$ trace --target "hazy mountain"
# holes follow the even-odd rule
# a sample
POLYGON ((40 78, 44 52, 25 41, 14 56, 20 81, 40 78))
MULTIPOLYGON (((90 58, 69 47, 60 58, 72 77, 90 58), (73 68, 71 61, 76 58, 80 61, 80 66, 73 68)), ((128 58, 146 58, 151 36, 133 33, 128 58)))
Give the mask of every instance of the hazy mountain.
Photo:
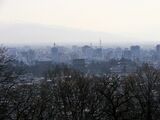
POLYGON ((99 39, 101 39, 103 45, 111 46, 112 45, 116 46, 120 46, 128 44, 134 44, 133 39, 126 38, 121 36, 102 32, 95 32, 91 31, 74 29, 55 26, 50 27, 41 25, 25 24, 15 24, 13 25, 0 25, 0 41, 1 43, 10 44, 50 44, 55 42, 58 44, 68 44, 66 45, 75 44, 88 44, 92 43, 94 45, 99 45, 99 39))

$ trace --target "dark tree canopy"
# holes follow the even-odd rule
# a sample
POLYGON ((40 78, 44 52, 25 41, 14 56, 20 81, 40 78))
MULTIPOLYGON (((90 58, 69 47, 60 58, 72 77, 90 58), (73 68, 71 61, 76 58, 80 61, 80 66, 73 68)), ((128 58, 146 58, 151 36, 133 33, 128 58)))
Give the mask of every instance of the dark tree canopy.
POLYGON ((44 77, 45 79, 38 84, 18 84, 20 75, 17 71, 14 62, 11 58, 7 56, 5 48, 1 48, 0 51, 0 120, 159 120, 160 108, 160 72, 152 67, 147 65, 140 67, 136 72, 125 77, 120 77, 122 76, 112 74, 108 75, 98 76, 98 77, 93 74, 87 74, 79 72, 64 65, 58 66, 50 66, 50 69, 45 73, 44 77))

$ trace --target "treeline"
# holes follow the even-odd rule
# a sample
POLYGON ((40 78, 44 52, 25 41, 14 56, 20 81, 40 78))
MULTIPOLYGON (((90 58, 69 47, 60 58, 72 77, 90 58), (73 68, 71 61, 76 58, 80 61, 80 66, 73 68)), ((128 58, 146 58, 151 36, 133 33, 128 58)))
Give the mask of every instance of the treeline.
POLYGON ((53 70, 48 71, 45 76, 45 80, 40 83, 42 84, 28 85, 20 85, 16 84, 16 80, 18 79, 18 75, 12 67, 10 69, 10 66, 14 65, 11 59, 5 55, 5 49, 1 49, 0 52, 0 120, 160 120, 160 72, 152 67, 145 65, 138 69, 137 72, 127 76, 128 77, 121 77, 117 75, 104 75, 99 77, 92 75, 86 75, 73 70, 66 67, 61 69, 57 68, 53 70))

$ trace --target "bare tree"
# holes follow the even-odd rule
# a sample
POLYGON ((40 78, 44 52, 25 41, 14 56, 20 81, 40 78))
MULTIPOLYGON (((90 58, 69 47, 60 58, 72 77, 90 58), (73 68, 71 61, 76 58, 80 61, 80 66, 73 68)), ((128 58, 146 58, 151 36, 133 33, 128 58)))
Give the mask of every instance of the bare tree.
POLYGON ((108 75, 110 76, 105 76, 98 82, 98 86, 97 91, 98 91, 100 95, 100 99, 102 96, 103 100, 103 104, 102 102, 103 108, 100 112, 103 112, 105 119, 114 120, 121 120, 128 119, 128 113, 130 109, 128 104, 132 98, 128 89, 126 86, 125 81, 121 80, 121 78, 116 75, 108 75))
POLYGON ((9 99, 8 99, 10 95, 11 89, 14 89, 15 79, 16 81, 17 76, 12 67, 13 62, 12 62, 13 60, 6 54, 7 50, 3 47, 1 47, 0 50, 0 119, 2 119, 6 118, 9 110, 10 105, 8 104, 10 103, 9 99))
POLYGON ((136 109, 138 117, 139 115, 140 117, 140 119, 151 120, 159 120, 160 107, 159 102, 160 98, 160 88, 159 90, 160 84, 160 72, 152 67, 151 67, 146 64, 144 66, 137 71, 138 72, 128 77, 129 82, 128 84, 130 87, 130 89, 135 98, 133 102, 134 102, 136 109))
MULTIPOLYGON (((98 114, 100 102, 98 102, 99 98, 98 100, 95 90, 95 82, 90 78, 82 74, 72 70, 71 71, 68 69, 64 69, 63 73, 61 73, 58 77, 56 74, 56 77, 51 77, 49 78, 54 78, 52 82, 53 82, 53 88, 52 86, 53 94, 53 98, 54 104, 53 102, 55 113, 56 119, 63 120, 98 120, 99 118, 98 114)), ((51 87, 51 82, 50 85, 51 87)))

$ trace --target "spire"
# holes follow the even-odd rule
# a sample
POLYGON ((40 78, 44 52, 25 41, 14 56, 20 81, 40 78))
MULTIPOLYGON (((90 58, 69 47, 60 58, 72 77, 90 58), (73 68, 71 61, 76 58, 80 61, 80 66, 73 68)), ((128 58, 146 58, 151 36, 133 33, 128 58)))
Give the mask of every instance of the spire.
POLYGON ((100 39, 99 43, 100 41, 100 48, 102 48, 102 42, 100 37, 99 41, 100 39))
POLYGON ((54 41, 54 47, 56 47, 56 43, 54 41))

